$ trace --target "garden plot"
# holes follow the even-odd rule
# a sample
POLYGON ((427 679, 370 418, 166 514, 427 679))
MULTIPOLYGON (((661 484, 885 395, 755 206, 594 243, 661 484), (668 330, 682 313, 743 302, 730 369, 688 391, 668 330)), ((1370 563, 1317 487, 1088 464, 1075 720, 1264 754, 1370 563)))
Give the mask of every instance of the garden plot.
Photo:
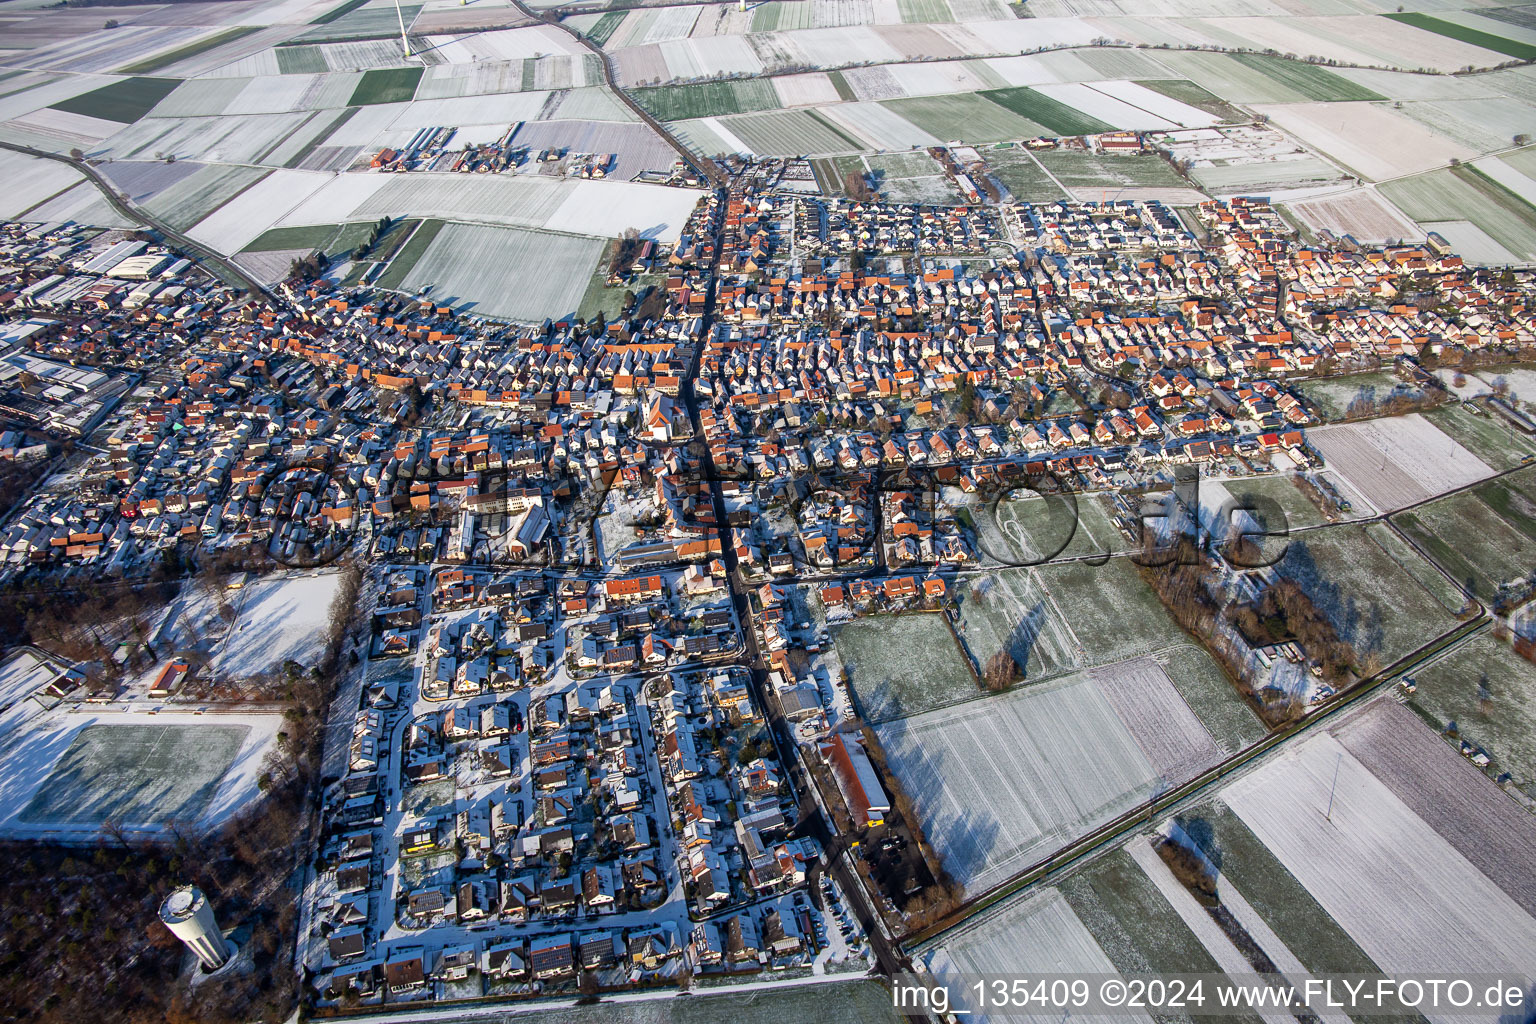
POLYGON ((430 288, 434 302, 491 317, 537 322, 547 317, 562 318, 575 313, 606 243, 602 239, 478 225, 446 224, 407 273, 400 287, 412 293, 430 288))
POLYGON ((132 830, 156 830, 172 823, 209 827, 257 800, 262 763, 282 723, 280 714, 236 714, 209 716, 163 712, 155 718, 109 712, 78 714, 51 713, 17 728, 6 737, 0 757, 0 832, 18 838, 52 838, 95 835, 109 821, 132 830))
POLYGON ((872 150, 897 150, 940 145, 940 140, 878 103, 850 103, 823 108, 819 114, 843 130, 844 134, 863 141, 872 150))
POLYGON ((873 722, 916 714, 980 696, 980 688, 942 613, 910 613, 903 615, 866 616, 834 628, 833 637, 839 657, 848 673, 864 719, 873 722))
POLYGON ((1422 501, 1437 493, 1463 486, 1492 475, 1494 470, 1420 414, 1319 427, 1307 432, 1308 441, 1323 457, 1326 464, 1339 472, 1380 511, 1389 511, 1422 501))
POLYGON ((1348 235, 1363 243, 1378 243, 1390 241, 1418 240, 1424 232, 1374 190, 1361 188, 1339 195, 1329 196, 1289 203, 1289 207, 1309 227, 1315 231, 1325 229, 1339 236, 1348 235))
POLYGON ((204 167, 159 192, 143 204, 145 210, 163 219, 178 230, 184 230, 201 220, 241 191, 257 182, 270 172, 262 168, 217 165, 204 167))
POLYGON ((1304 103, 1279 106, 1256 106, 1255 110, 1268 115, 1273 123, 1369 180, 1392 179, 1443 166, 1452 159, 1467 160, 1479 153, 1390 109, 1369 103, 1304 103))
POLYGON ((552 212, 542 226, 549 230, 612 238, 633 227, 644 237, 667 243, 676 241, 687 219, 703 194, 694 190, 618 181, 578 181, 571 187, 569 197, 552 212))
POLYGON ((1536 920, 1484 875, 1331 736, 1325 733, 1308 738, 1226 789, 1223 799, 1385 973, 1431 970, 1471 973, 1528 969, 1530 950, 1536 949, 1536 920))
POLYGON ((877 726, 876 730, 893 771, 911 797, 922 825, 954 878, 973 894, 1005 880, 1083 833, 1127 811, 1177 780, 1162 778, 1092 677, 1081 674, 877 726))
POLYGON ((1413 711, 1392 701, 1380 701, 1332 730, 1340 743, 1415 814, 1419 816, 1528 913, 1536 914, 1536 876, 1530 869, 1536 862, 1536 822, 1445 740, 1429 729, 1413 711))
POLYGON ((340 583, 340 574, 332 572, 267 579, 241 589, 235 624, 216 654, 212 670, 217 679, 246 679, 277 670, 290 659, 307 669, 316 665, 323 652, 331 607, 340 583))
POLYGON ((1274 568, 1278 574, 1296 581, 1362 660, 1377 659, 1382 665, 1391 663, 1456 625, 1456 618, 1442 601, 1443 593, 1424 584, 1433 570, 1417 555, 1402 545, 1388 550, 1368 528, 1342 524, 1291 538, 1285 556, 1274 568))
POLYGON ((1303 396, 1316 407, 1324 419, 1341 419, 1350 414, 1356 402, 1362 400, 1382 402, 1397 396, 1420 396, 1423 392, 1420 386, 1404 382, 1388 371, 1369 372, 1301 382, 1298 386, 1303 396))
POLYGON ((1062 620, 1056 618, 1038 581, 1027 568, 1006 568, 984 576, 964 579, 956 590, 960 605, 955 630, 977 666, 984 668, 995 654, 1005 650, 1017 665, 1022 678, 1031 681, 1048 677, 1077 666, 1075 645, 1062 620))
POLYGON ((260 181, 241 192, 186 232, 189 236, 221 253, 232 253, 238 251, 334 177, 318 172, 291 170, 276 170, 260 181))
POLYGON ((0 179, 6 182, 5 196, 0 201, 0 217, 15 219, 23 212, 67 190, 83 180, 81 175, 69 166, 55 161, 31 157, 7 151, 0 154, 0 179))

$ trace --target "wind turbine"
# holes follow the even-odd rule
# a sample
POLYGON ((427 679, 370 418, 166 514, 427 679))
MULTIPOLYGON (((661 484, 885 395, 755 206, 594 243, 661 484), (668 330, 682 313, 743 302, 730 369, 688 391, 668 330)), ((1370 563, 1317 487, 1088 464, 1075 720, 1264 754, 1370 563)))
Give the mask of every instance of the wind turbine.
POLYGON ((400 27, 404 58, 409 59, 413 57, 404 22, 399 0, 395 0, 395 4, 400 27))

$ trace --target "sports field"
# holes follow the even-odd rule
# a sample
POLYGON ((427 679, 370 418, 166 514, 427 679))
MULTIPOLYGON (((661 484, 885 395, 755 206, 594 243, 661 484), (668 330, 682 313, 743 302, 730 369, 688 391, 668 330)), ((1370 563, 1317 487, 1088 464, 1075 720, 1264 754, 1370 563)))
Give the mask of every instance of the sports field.
POLYGON ((148 722, 129 724, 93 724, 79 732, 17 819, 27 824, 97 825, 110 820, 128 826, 147 826, 174 821, 193 822, 202 816, 221 779, 229 769, 249 730, 248 726, 198 725, 166 725, 148 722))

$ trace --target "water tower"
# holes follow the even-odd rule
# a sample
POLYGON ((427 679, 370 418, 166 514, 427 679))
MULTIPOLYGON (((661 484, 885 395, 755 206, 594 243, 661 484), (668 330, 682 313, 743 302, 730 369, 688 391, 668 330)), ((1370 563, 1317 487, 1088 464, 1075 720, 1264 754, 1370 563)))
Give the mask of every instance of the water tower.
POLYGON ((233 953, 233 948, 224 938, 218 927, 210 904, 204 894, 194 886, 183 886, 170 894, 162 904, 160 915, 162 922, 194 952, 207 970, 213 971, 227 963, 233 953))

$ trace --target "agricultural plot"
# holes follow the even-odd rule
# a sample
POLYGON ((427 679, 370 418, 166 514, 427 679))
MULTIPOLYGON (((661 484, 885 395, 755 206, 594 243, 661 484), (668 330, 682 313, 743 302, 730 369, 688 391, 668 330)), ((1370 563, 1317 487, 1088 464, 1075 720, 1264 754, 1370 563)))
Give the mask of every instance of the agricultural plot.
POLYGON ((411 101, 423 74, 421 67, 368 70, 358 84, 346 105, 353 106, 411 101))
POLYGON ((1239 695, 1225 672, 1203 649, 1191 644, 1160 653, 1155 658, 1185 703, 1194 713, 1222 753, 1231 754, 1250 746, 1266 735, 1266 728, 1245 700, 1239 695))
POLYGON ((758 155, 799 156, 827 153, 855 152, 864 147, 812 110, 788 110, 744 115, 720 119, 721 123, 758 155))
POLYGON ((976 697, 983 694, 943 615, 928 612, 864 617, 835 628, 833 636, 839 658, 848 671, 863 717, 873 723, 917 714, 976 697))
POLYGON ((770 79, 776 93, 778 101, 776 105, 782 107, 813 106, 838 102, 841 98, 830 76, 822 72, 778 76, 770 79))
POLYGON ((336 572, 268 579, 241 589, 237 610, 237 618, 226 640, 220 646, 213 665, 214 676, 223 679, 243 679, 274 671, 291 659, 307 669, 315 665, 323 650, 326 624, 341 578, 336 572))
POLYGON ((1065 191, 1042 167, 1026 149, 1018 148, 986 152, 987 163, 994 175, 1017 200, 1029 202, 1050 202, 1070 197, 1070 193, 1065 191))
POLYGON ((145 118, 106 141, 100 152, 116 160, 173 158, 235 164, 256 164, 314 117, 306 112, 194 118, 145 118))
POLYGON ((765 78, 741 81, 723 81, 636 90, 633 95, 654 117, 665 121, 743 113, 778 108, 779 100, 771 82, 765 78))
MULTIPOLYGON (((1278 126, 1368 180, 1384 181, 1440 167, 1453 159, 1468 160, 1479 153, 1387 106, 1368 103, 1304 103, 1278 106, 1255 106, 1278 126)), ((1396 201, 1395 195, 1388 190, 1388 198, 1396 201)), ((1443 210, 1437 219, 1444 219, 1447 211, 1443 210)))
POLYGON ((0 217, 13 218, 63 192, 82 181, 82 176, 67 165, 55 161, 31 157, 11 152, 0 153, 0 176, 6 183, 5 195, 0 201, 0 217))
POLYGON ((120 74, 146 74, 162 70, 180 62, 202 54, 256 31, 256 26, 236 26, 227 28, 175 49, 164 51, 153 56, 118 69, 120 74))
POLYGON ((1338 169, 1317 157, 1300 157, 1295 159, 1260 161, 1247 161, 1221 165, 1195 167, 1189 173, 1202 189, 1215 195, 1252 194, 1256 191, 1265 192, 1270 190, 1289 189, 1339 181, 1343 176, 1338 169))
POLYGON ((1042 497, 1022 493, 1013 499, 977 504, 971 508, 981 552, 989 561, 1007 565, 1033 564, 1042 561, 1116 552, 1125 549, 1126 541, 1109 517, 1100 498, 1089 495, 1066 495, 1042 497))
POLYGON ((1337 740, 1397 797, 1530 914, 1536 914, 1536 877, 1528 870, 1536 861, 1536 830, 1529 815, 1497 788, 1488 777, 1429 727, 1408 707, 1382 700, 1334 729, 1337 740))
POLYGON ((968 923, 955 934, 946 936, 943 946, 930 950, 922 958, 929 972, 941 983, 948 981, 952 1005, 965 1015, 980 1012, 969 1000, 975 997, 970 989, 974 975, 1003 975, 1034 971, 1110 974, 1117 968, 1059 890, 1052 888, 1020 900, 1011 900, 968 923))
MULTIPOLYGON (((530 227, 542 226, 570 195, 575 185, 534 176, 436 174, 424 172, 389 176, 389 180, 343 216, 365 220, 408 213, 412 215, 530 227)), ((289 223, 300 223, 290 216, 289 223)), ((341 211, 338 206, 332 217, 341 211)))
POLYGON ((1066 623, 1075 640, 1083 664, 1101 664, 1160 652, 1191 642, 1167 614, 1156 595, 1141 578, 1135 565, 1127 558, 1115 557, 1098 566, 1083 562, 1046 564, 1033 569, 1043 586, 1057 615, 1066 623))
POLYGON ((404 280, 439 233, 448 225, 443 221, 434 219, 412 223, 409 233, 389 257, 387 266, 374 282, 379 288, 398 289, 404 280))
POLYGON ((565 1005, 542 1009, 520 1007, 517 1016, 530 1024, 718 1024, 721 1020, 739 1024, 783 1024, 787 1021, 816 1020, 860 1021, 869 1024, 901 1024, 905 1019, 893 1008, 891 994, 881 982, 871 978, 856 978, 846 981, 796 985, 793 981, 776 984, 771 992, 754 991, 712 992, 706 987, 697 987, 687 999, 665 1000, 606 1001, 601 1005, 565 1005))
POLYGON ((1026 119, 1043 126, 1048 134, 1070 136, 1090 134, 1112 130, 1115 126, 1034 88, 1017 87, 1008 89, 983 91, 979 95, 1026 119))
POLYGON ((1355 101, 1380 101, 1386 98, 1366 87, 1313 64, 1257 54, 1233 54, 1232 59, 1241 65, 1257 72, 1310 100, 1326 102, 1355 101))
POLYGON ((1506 643, 1486 634, 1476 637, 1447 656, 1414 673, 1418 687, 1410 704, 1443 730, 1455 726, 1457 737, 1490 754, 1494 771, 1509 771, 1514 782, 1529 796, 1536 797, 1536 699, 1536 669, 1506 643))
POLYGON ((1466 166, 1436 171, 1382 184, 1379 188, 1398 207, 1421 224, 1456 219, 1466 219, 1522 261, 1536 259, 1536 211, 1506 189, 1466 166))
POLYGON ((479 225, 449 224, 438 234, 400 284, 405 291, 416 292, 430 288, 433 299, 440 304, 492 317, 537 322, 547 317, 561 318, 576 312, 605 243, 600 239, 479 225))
POLYGON ((1209 860, 1219 868, 1218 894, 1227 901, 1234 890, 1307 970, 1317 972, 1376 973, 1377 966, 1227 805, 1215 800, 1176 819, 1184 834, 1194 840, 1209 860))
POLYGON ((239 193, 188 230, 188 235, 222 253, 232 253, 238 251, 330 180, 330 176, 316 172, 292 170, 277 170, 239 193))
POLYGON ((1176 79, 1150 79, 1138 81, 1134 84, 1169 98, 1181 104, 1196 108, 1223 122, 1239 122, 1249 119, 1242 110, 1194 82, 1176 79))
POLYGON ((165 220, 178 230, 185 230, 264 177, 269 172, 260 168, 218 165, 202 167, 191 175, 175 182, 157 193, 142 204, 147 211, 165 220))
POLYGON ((127 124, 138 121, 180 84, 176 79, 136 77, 117 81, 97 89, 51 104, 51 109, 59 110, 127 124))
POLYGON ((887 100, 884 105, 936 138, 948 141, 961 141, 977 144, 1032 138, 1050 134, 1044 127, 1017 114, 1002 105, 972 94, 887 100))
POLYGON ((92 184, 81 183, 50 200, 29 210, 26 215, 35 222, 45 223, 69 221, 98 227, 127 229, 138 227, 137 222, 131 221, 116 211, 92 184))
MULTIPOLYGON (((1522 60, 1536 59, 1536 46, 1491 32, 1481 30, 1418 12, 1385 14, 1384 17, 1430 32, 1522 60)), ((1494 58, 1487 63, 1499 63, 1494 58)))
POLYGON ((844 134, 862 141, 868 149, 884 151, 933 146, 939 144, 939 140, 878 103, 855 103, 837 105, 821 109, 818 114, 840 129, 844 134))
POLYGON ((639 183, 612 181, 576 181, 570 189, 570 193, 542 224, 546 230, 598 236, 609 240, 632 227, 643 237, 665 242, 676 241, 684 224, 702 196, 698 191, 639 183))
POLYGON ((1057 887, 1120 973, 1214 972, 1219 968, 1204 946, 1142 869, 1122 847, 1092 861, 1063 880, 1057 887))
POLYGON ((478 95, 494 95, 521 91, 524 77, 524 61, 497 61, 468 64, 452 64, 436 65, 425 70, 415 95, 422 100, 478 95))
POLYGON ((1308 441, 1323 457, 1326 464, 1338 472, 1378 510, 1388 511, 1423 501, 1435 494, 1469 484, 1492 475, 1493 470, 1420 414, 1320 427, 1308 432, 1308 441))
POLYGON ((1342 419, 1362 408, 1355 403, 1364 401, 1379 403, 1401 396, 1416 397, 1424 393, 1421 386, 1404 382, 1388 371, 1374 371, 1363 373, 1299 382, 1298 388, 1306 400, 1315 407, 1324 419, 1342 419))
POLYGON ((398 38, 400 20, 407 26, 412 26, 416 16, 422 9, 421 4, 401 5, 398 15, 394 4, 375 4, 371 6, 366 3, 357 8, 347 11, 328 21, 316 21, 313 27, 295 37, 296 41, 304 43, 318 43, 381 38, 398 38))
MULTIPOLYGON (((913 800, 919 818, 951 874, 972 894, 1002 881, 1078 835, 1130 809, 1176 780, 1163 777, 1136 740, 1140 717, 1128 728, 1094 677, 1080 674, 880 725, 876 729, 890 765, 913 800)), ((1210 741, 1170 684, 1139 698, 1138 713, 1149 723, 1179 721, 1167 750, 1199 758, 1199 750, 1180 748, 1189 736, 1199 737, 1200 748, 1211 752, 1210 741)))
POLYGON ((80 731, 17 820, 25 824, 99 825, 108 820, 141 827, 176 821, 198 821, 247 736, 247 726, 139 724, 94 724, 80 731))
POLYGON ((843 98, 865 102, 900 98, 908 95, 897 80, 895 67, 887 66, 875 66, 866 68, 851 68, 835 74, 834 84, 839 81, 846 85, 849 95, 843 98))
MULTIPOLYGON (((1493 603, 1503 584, 1523 581, 1536 567, 1536 539, 1531 536, 1536 520, 1516 512, 1521 529, 1510 523, 1481 498, 1478 488, 1455 494, 1393 517, 1393 522, 1434 559, 1451 577, 1484 602, 1493 603)), ((1529 500, 1506 489, 1499 493, 1507 500, 1531 508, 1529 500)))
POLYGON ((1375 963, 1388 973, 1428 969, 1474 972, 1518 970, 1529 964, 1529 951, 1536 947, 1536 921, 1391 791, 1334 738, 1326 733, 1311 737, 1227 788, 1223 799, 1375 963))
POLYGON ((1388 664, 1455 626, 1457 619, 1438 594, 1419 582, 1430 570, 1417 555, 1401 547, 1389 551, 1369 528, 1343 524, 1291 538, 1284 558, 1275 566, 1276 572, 1297 582, 1361 659, 1388 664))
POLYGON ((254 79, 244 78, 211 78, 183 82, 155 106, 149 113, 156 117, 184 117, 221 115, 226 109, 254 79))
POLYGON ((1084 192, 1084 197, 1098 202, 1100 190, 1139 189, 1180 190, 1192 193, 1187 184, 1162 157, 1150 154, 1103 155, 1077 150, 1045 150, 1034 155, 1052 176, 1070 189, 1084 192))
POLYGON ((1028 682, 1049 677, 1076 666, 1074 646, 1061 620, 1055 618, 1042 589, 1027 568, 1007 568, 976 578, 966 578, 956 590, 960 608, 954 628, 975 665, 983 668, 998 651, 1006 651, 1018 667, 1021 677, 1028 682))
POLYGON ((1536 116, 1528 100, 1499 96, 1450 101, 1408 102, 1402 105, 1403 112, 1424 126, 1478 152, 1498 151, 1507 148, 1514 136, 1528 133, 1536 129, 1536 116))
MULTIPOLYGON (((1319 508, 1298 489, 1295 476, 1290 474, 1277 474, 1268 476, 1225 479, 1219 481, 1220 488, 1241 506, 1252 503, 1261 511, 1264 507, 1263 503, 1272 503, 1279 508, 1279 522, 1264 524, 1267 530, 1274 531, 1286 529, 1292 530, 1320 525, 1326 520, 1319 508)), ((1207 481, 1201 480, 1202 493, 1207 481)))
POLYGON ((1313 231, 1326 229, 1338 236, 1350 235, 1362 243, 1398 242, 1408 240, 1417 241, 1424 233, 1418 226, 1393 207, 1376 190, 1356 189, 1342 195, 1331 196, 1291 203, 1288 207, 1313 231))

